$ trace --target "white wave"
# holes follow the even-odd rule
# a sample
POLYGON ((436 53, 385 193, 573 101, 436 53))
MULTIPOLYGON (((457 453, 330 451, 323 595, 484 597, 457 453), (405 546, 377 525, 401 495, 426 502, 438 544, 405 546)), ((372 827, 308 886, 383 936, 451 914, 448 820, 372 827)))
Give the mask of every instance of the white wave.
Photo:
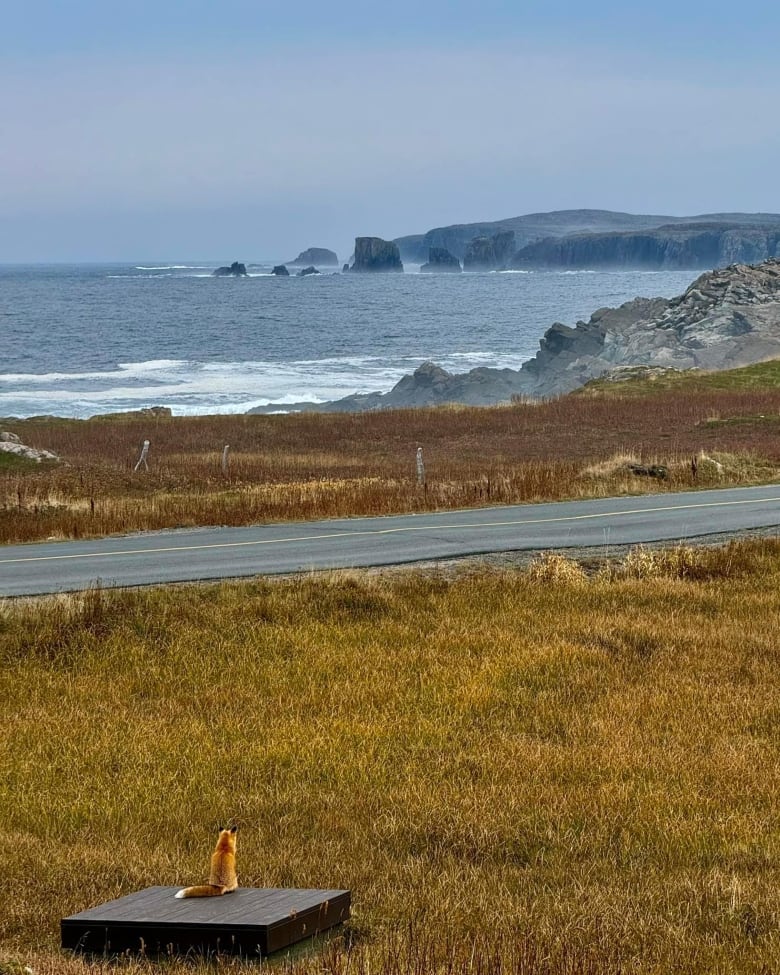
POLYGON ((19 383, 34 383, 38 384, 96 379, 126 378, 139 377, 151 372, 168 371, 189 365, 186 360, 178 360, 160 359, 128 363, 118 363, 115 370, 66 373, 56 372, 39 374, 29 373, 15 373, 0 374, 0 382, 19 383))
POLYGON ((187 269, 198 270, 207 269, 209 265, 183 265, 180 264, 176 265, 146 266, 135 266, 136 270, 152 271, 167 270, 189 270, 187 269))
POLYGON ((429 357, 446 369, 460 373, 476 366, 519 367, 524 358, 481 351, 461 351, 442 356, 353 356, 278 362, 258 360, 219 363, 166 359, 120 364, 114 369, 76 373, 16 374, 0 375, 0 415, 50 414, 81 417, 158 405, 169 406, 177 416, 244 412, 252 407, 335 400, 357 392, 388 391, 403 376, 411 372, 429 357))

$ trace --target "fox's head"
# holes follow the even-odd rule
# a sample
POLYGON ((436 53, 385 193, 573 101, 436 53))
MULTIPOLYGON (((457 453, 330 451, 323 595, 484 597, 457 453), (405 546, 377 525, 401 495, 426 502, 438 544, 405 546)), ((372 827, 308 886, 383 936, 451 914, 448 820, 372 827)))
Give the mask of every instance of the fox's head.
POLYGON ((218 849, 231 852, 235 852, 238 827, 239 826, 235 825, 230 827, 219 827, 219 833, 217 845, 218 849))

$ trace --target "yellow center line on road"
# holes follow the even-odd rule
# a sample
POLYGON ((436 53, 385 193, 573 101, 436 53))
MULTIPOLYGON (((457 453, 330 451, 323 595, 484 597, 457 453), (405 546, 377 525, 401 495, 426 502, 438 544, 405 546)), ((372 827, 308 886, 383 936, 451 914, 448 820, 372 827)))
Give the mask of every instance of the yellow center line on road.
POLYGON ((130 549, 111 552, 96 552, 0 559, 1 564, 97 558, 108 558, 147 554, 155 554, 216 549, 235 548, 325 540, 347 537, 353 538, 419 532, 485 529, 580 521, 645 514, 656 514, 674 511, 780 502, 780 497, 708 502, 622 510, 533 519, 519 519, 495 522, 470 523, 450 525, 444 524, 415 525, 391 528, 337 532, 321 534, 295 536, 273 539, 260 539, 241 541, 130 549))

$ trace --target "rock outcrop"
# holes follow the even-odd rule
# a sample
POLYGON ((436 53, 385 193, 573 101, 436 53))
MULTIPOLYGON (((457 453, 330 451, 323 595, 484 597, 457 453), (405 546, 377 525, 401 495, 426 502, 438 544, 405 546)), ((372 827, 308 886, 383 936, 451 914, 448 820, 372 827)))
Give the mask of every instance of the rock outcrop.
POLYGON ((598 234, 584 234, 555 239, 549 238, 523 247, 512 257, 511 266, 518 269, 543 268, 589 269, 628 268, 655 270, 666 269, 705 269, 723 267, 733 263, 753 263, 780 255, 780 220, 775 227, 705 223, 670 225, 647 231, 598 234))
POLYGON ((297 276, 304 276, 317 275, 320 273, 315 266, 309 266, 297 272, 297 276))
MULTIPOLYGON (((541 398, 567 393, 618 368, 635 367, 718 370, 732 368, 780 357, 780 258, 753 265, 736 265, 702 274, 682 295, 675 298, 637 298, 616 308, 601 308, 572 328, 556 322, 542 337, 539 352, 518 370, 479 368, 464 374, 451 374, 432 363, 425 363, 412 374, 402 378, 390 392, 362 394, 325 404, 301 404, 292 408, 313 409, 321 412, 422 406, 451 402, 479 405, 507 402, 514 395, 541 398)), ((271 411, 272 406, 256 412, 271 411)))
POLYGON ((58 455, 50 451, 29 446, 22 443, 21 438, 17 435, 7 431, 4 431, 0 433, 0 453, 9 454, 17 457, 21 459, 40 463, 43 461, 49 461, 54 462, 59 460, 58 455))
POLYGON ((290 276, 290 272, 285 265, 278 265, 274 266, 271 273, 276 276, 290 276))
POLYGON ((311 266, 309 265, 329 267, 333 266, 337 267, 339 263, 337 254, 331 250, 325 248, 311 247, 301 252, 294 260, 287 262, 290 266, 311 266))
POLYGON ((636 299, 616 309, 601 309, 572 329, 556 323, 545 335, 535 358, 523 364, 520 373, 527 381, 528 394, 547 396, 572 390, 616 367, 635 366, 715 370, 742 366, 780 356, 780 259, 753 265, 736 265, 702 274, 681 296, 671 299, 636 299))
POLYGON ((377 237, 357 237, 355 243, 354 262, 350 269, 353 272, 403 272, 403 268, 398 247, 394 242, 384 240, 377 237))
POLYGON ((228 276, 240 277, 247 276, 247 270, 245 264, 236 261, 229 266, 225 266, 219 267, 212 272, 213 276, 217 276, 221 277, 228 276))
POLYGON ((485 236, 475 237, 469 244, 464 255, 463 266, 464 271, 488 271, 501 269, 507 266, 515 251, 515 236, 513 231, 502 231, 490 237, 485 236))
POLYGON ((462 270, 461 265, 459 260, 445 248, 437 247, 431 247, 429 250, 428 262, 420 267, 420 273, 460 273, 462 270))

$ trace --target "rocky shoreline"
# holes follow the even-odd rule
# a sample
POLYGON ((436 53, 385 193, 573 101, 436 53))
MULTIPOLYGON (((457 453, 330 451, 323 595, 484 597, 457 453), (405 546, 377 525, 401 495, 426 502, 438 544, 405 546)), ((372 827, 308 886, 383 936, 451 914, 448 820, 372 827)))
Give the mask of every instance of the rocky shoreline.
POLYGON ((738 264, 703 274, 678 298, 637 298, 616 308, 601 308, 572 328, 556 322, 544 333, 538 353, 518 370, 481 367, 462 374, 453 374, 430 362, 423 363, 415 372, 402 378, 390 391, 358 394, 324 404, 304 403, 256 407, 250 413, 293 411, 340 412, 439 405, 449 403, 481 406, 507 403, 514 397, 543 398, 564 394, 622 368, 640 366, 679 369, 699 368, 712 371, 747 365, 780 356, 780 258, 753 265, 738 264))

